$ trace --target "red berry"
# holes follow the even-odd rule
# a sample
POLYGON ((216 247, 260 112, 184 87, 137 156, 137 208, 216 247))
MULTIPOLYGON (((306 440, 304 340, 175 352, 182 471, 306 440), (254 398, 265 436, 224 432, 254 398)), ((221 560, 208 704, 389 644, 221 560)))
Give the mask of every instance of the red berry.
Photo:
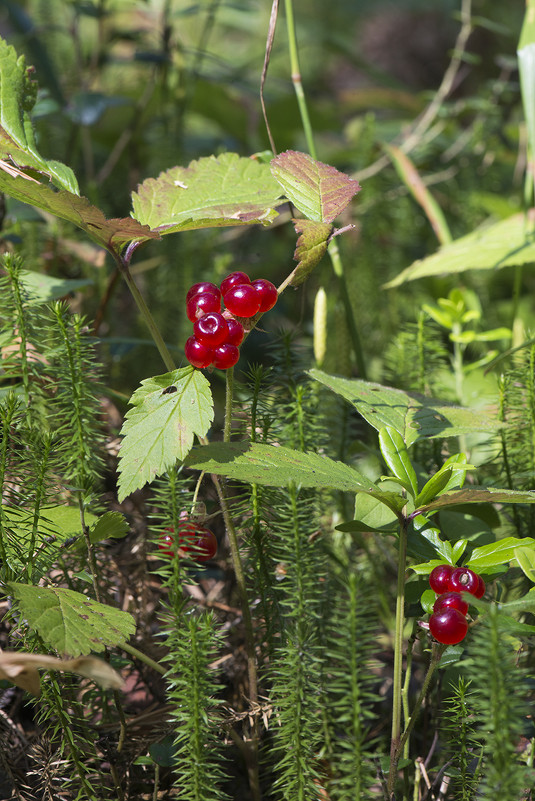
POLYGON ((223 296, 228 292, 228 290, 235 286, 245 284, 250 284, 251 282, 249 276, 243 272, 239 271, 235 271, 227 276, 221 283, 221 292, 223 296))
POLYGON ((479 579, 478 575, 468 568, 460 567, 453 570, 449 583, 449 590, 457 592, 468 592, 475 595, 479 587, 479 579))
POLYGON ((450 589, 449 585, 449 581, 454 568, 448 564, 444 564, 438 566, 433 569, 429 576, 429 582, 431 589, 438 594, 446 593, 450 589))
POLYGON ((209 293, 221 296, 220 290, 214 283, 208 282, 202 282, 196 283, 188 290, 186 297, 186 301, 188 301, 193 297, 197 295, 205 293, 209 293))
POLYGON ((207 347, 214 349, 227 340, 229 331, 227 321, 218 313, 208 313, 194 322, 193 331, 196 340, 207 347))
POLYGON ((188 300, 186 309, 188 318, 192 323, 201 317, 205 314, 214 312, 219 313, 221 309, 221 296, 210 291, 195 295, 188 300))
POLYGON ((200 342, 194 337, 194 336, 190 336, 186 342, 185 347, 185 354, 188 361, 195 367, 201 369, 207 367, 212 363, 214 356, 213 350, 200 342))
POLYGON ((429 626, 432 636, 439 642, 443 644, 452 645, 456 644, 463 640, 466 635, 468 629, 468 625, 464 615, 456 609, 452 608, 446 608, 432 614, 429 621, 429 626))
POLYGON ((230 345, 239 346, 242 342, 244 338, 244 329, 241 323, 240 323, 232 317, 226 317, 229 333, 225 343, 230 345))
POLYGON ((224 296, 224 302, 227 309, 237 316, 247 318, 253 317, 260 310, 261 299, 259 294, 251 284, 244 284, 235 286, 228 290, 224 296))
POLYGON ((477 590, 472 594, 474 594, 476 598, 480 598, 484 595, 486 590, 486 586, 484 581, 480 575, 478 575, 478 586, 477 590))
POLYGON ((252 282, 252 286, 255 287, 261 298, 261 303, 259 311, 263 313, 273 308, 277 302, 278 296, 277 290, 273 283, 265 279, 258 279, 252 282))
POLYGON ((447 592, 440 595, 436 600, 433 607, 433 611, 436 613, 443 609, 450 608, 458 610, 462 615, 466 615, 468 611, 469 605, 466 601, 464 601, 460 593, 454 592, 447 592))
MULTIPOLYGON (((190 554, 195 561, 204 562, 214 557, 217 551, 217 541, 215 535, 209 529, 191 522, 185 522, 180 524, 179 528, 178 545, 181 551, 190 554)), ((158 547, 164 554, 172 558, 175 552, 175 544, 174 529, 171 528, 166 530, 159 543, 158 547)))
POLYGON ((219 369, 228 369, 233 366, 238 362, 240 354, 237 346, 229 343, 225 343, 214 349, 213 365, 219 369))

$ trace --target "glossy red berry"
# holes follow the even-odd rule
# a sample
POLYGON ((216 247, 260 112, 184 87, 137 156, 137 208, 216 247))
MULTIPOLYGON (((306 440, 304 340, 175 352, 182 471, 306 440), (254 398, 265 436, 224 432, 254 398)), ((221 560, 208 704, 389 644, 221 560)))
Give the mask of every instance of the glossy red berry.
POLYGON ((226 292, 224 296, 224 303, 228 310, 238 317, 249 318, 257 314, 260 308, 261 300, 260 295, 251 284, 242 284, 233 287, 226 292))
POLYGON ((251 284, 249 276, 245 273, 240 271, 235 271, 227 276, 221 283, 221 292, 224 297, 227 291, 233 287, 244 284, 251 284))
POLYGON ((244 338, 244 329, 241 323, 240 323, 232 317, 226 317, 229 332, 226 340, 226 344, 237 346, 241 344, 244 338))
POLYGON ((452 608, 458 610, 462 615, 466 615, 468 611, 469 605, 462 597, 460 593, 454 592, 447 592, 440 595, 436 600, 433 607, 433 611, 436 613, 443 609, 452 608))
POLYGON ((274 307, 278 298, 277 290, 273 283, 265 279, 257 279, 252 282, 252 286, 256 289, 260 296, 261 302, 259 311, 263 313, 268 311, 274 307))
POLYGON ((209 282, 200 282, 192 285, 188 291, 186 297, 186 301, 188 301, 193 297, 197 295, 205 293, 209 293, 214 294, 220 297, 221 295, 220 289, 213 283, 209 282))
POLYGON ((485 593, 486 590, 486 586, 484 581, 480 575, 478 575, 478 586, 477 590, 472 594, 474 594, 476 598, 482 598, 485 593))
POLYGON ((221 314, 217 313, 208 313, 194 322, 193 329, 194 336, 198 342, 208 347, 214 349, 226 341, 229 333, 228 324, 221 314))
MULTIPOLYGON (((180 550, 187 554, 191 555, 191 558, 198 562, 205 562, 214 557, 217 552, 217 541, 215 535, 209 529, 191 522, 185 522, 180 524, 179 530, 178 543, 180 550)), ((165 531, 158 545, 159 549, 166 555, 172 558, 175 552, 175 542, 174 529, 170 528, 165 531)))
POLYGON ((479 578, 477 574, 468 568, 462 567, 454 569, 450 578, 449 589, 456 592, 468 592, 475 595, 479 587, 479 578))
POLYGON ((213 349, 208 347, 200 342, 193 336, 190 336, 186 342, 185 347, 185 354, 188 361, 195 367, 200 369, 205 368, 212 364, 214 353, 213 349))
POLYGON ((233 366, 238 362, 240 354, 237 346, 229 343, 225 343, 214 349, 213 355, 213 365, 219 369, 228 369, 233 366))
POLYGON ((449 581, 454 569, 452 565, 446 564, 436 566, 429 575, 429 583, 432 590, 438 594, 442 594, 450 590, 449 581))
POLYGON ((189 320, 193 322, 208 313, 219 313, 221 309, 221 295, 211 292, 205 292, 192 296, 187 302, 186 312, 189 320))
POLYGON ((430 632, 435 639, 442 644, 453 645, 462 641, 466 635, 468 629, 468 625, 466 619, 463 614, 456 609, 452 608, 446 608, 432 614, 429 621, 430 632))

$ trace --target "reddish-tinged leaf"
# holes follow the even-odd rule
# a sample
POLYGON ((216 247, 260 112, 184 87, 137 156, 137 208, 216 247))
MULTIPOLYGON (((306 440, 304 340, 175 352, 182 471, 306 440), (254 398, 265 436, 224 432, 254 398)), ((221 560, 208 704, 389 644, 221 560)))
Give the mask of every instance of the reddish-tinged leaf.
POLYGON ((332 232, 332 225, 303 219, 294 219, 293 223, 296 231, 299 235, 293 259, 299 262, 293 272, 291 284, 296 286, 304 282, 310 273, 323 257, 327 249, 329 238, 332 232))
POLYGON ((315 160, 307 154, 290 150, 280 154, 271 161, 271 171, 284 190, 289 200, 309 219, 317 222, 330 223, 343 211, 357 192, 361 189, 359 182, 340 172, 335 168, 315 160))

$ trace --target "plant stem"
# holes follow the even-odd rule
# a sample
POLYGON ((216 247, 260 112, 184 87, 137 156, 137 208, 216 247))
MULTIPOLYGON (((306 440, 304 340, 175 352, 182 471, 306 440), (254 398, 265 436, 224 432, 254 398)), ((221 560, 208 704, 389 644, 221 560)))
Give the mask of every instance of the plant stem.
POLYGON ((234 379, 234 367, 230 367, 226 372, 226 385, 225 408, 223 439, 224 442, 230 442, 231 438, 232 418, 233 395, 234 379))
POLYGON ((114 252, 114 257, 117 265, 126 283, 147 326, 165 365, 170 372, 177 368, 173 359, 168 350, 157 326, 143 297, 136 284, 130 272, 128 261, 124 259, 118 254, 114 252))
POLYGON ((142 662, 152 669, 164 676, 168 676, 168 670, 156 662, 133 646, 127 643, 123 643, 119 646, 122 650, 130 654, 135 658, 142 662))
POLYGON ((403 637, 404 615, 404 598, 407 549, 408 521, 404 516, 400 522, 397 591, 396 608, 396 619, 394 641, 394 663, 393 686, 391 746, 390 757, 390 768, 387 787, 391 796, 393 792, 397 765, 401 751, 400 745, 401 731, 402 683, 403 637))

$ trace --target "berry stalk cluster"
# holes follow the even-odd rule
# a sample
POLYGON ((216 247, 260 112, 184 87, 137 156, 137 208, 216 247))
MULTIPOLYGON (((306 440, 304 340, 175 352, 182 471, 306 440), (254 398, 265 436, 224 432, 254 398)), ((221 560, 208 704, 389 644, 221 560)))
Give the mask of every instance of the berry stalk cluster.
POLYGON ((466 635, 468 628, 466 617, 469 606, 460 593, 467 592, 480 599, 485 594, 485 584, 482 578, 469 568, 461 567, 456 568, 448 564, 443 564, 434 568, 429 577, 430 588, 438 595, 433 607, 433 613, 430 618, 429 623, 430 632, 437 641, 443 644, 452 645, 461 642, 466 635))
POLYGON ((240 271, 235 271, 226 277, 219 287, 210 282, 195 283, 188 292, 186 297, 188 318, 193 324, 193 335, 188 338, 185 347, 186 358, 193 366, 201 369, 211 366, 221 369, 228 369, 236 364, 239 358, 239 347, 244 339, 245 331, 243 324, 238 318, 247 319, 271 309, 276 304, 278 296, 276 287, 269 281, 265 279, 250 280, 248 275, 240 271), (222 300, 225 308, 222 312, 222 300))

